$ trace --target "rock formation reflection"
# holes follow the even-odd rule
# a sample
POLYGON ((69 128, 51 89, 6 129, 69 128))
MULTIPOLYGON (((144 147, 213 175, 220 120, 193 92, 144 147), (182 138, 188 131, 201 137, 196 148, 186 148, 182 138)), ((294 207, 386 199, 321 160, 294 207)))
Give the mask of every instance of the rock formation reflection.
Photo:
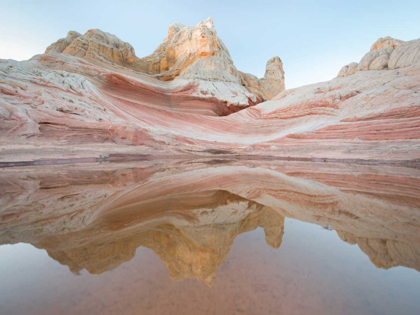
POLYGON ((193 277, 211 286, 218 268, 226 257, 236 236, 242 233, 261 227, 265 230, 267 244, 276 248, 280 246, 283 233, 284 217, 271 209, 223 191, 209 192, 191 195, 167 196, 154 202, 136 203, 125 206, 124 210, 114 211, 99 217, 84 230, 70 236, 55 237, 53 242, 57 244, 70 244, 56 249, 47 249, 49 255, 59 262, 68 266, 73 273, 85 269, 94 274, 98 274, 117 267, 122 263, 133 258, 138 247, 143 246, 153 250, 167 266, 171 279, 178 281, 193 277))
POLYGON ((96 165, 61 168, 50 167, 47 172, 41 168, 7 169, 1 175, 0 245, 25 242, 46 250, 50 256, 76 273, 84 269, 93 274, 99 274, 115 268, 134 257, 137 248, 142 246, 153 250, 168 268, 170 277, 177 281, 193 277, 211 286, 219 267, 227 256, 237 235, 260 227, 264 229, 267 244, 275 249, 281 246, 284 229, 284 218, 288 217, 333 228, 342 240, 351 244, 357 244, 377 267, 386 269, 396 266, 404 266, 420 270, 420 170, 386 166, 362 166, 288 162, 252 163, 226 161, 225 163, 185 162, 144 162, 141 167, 135 164, 119 165, 96 165))

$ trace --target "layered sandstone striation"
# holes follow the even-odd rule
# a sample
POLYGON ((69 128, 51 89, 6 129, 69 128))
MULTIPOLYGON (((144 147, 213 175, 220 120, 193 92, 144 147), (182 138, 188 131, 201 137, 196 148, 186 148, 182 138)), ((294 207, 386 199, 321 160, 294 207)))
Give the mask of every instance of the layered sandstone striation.
POLYGON ((271 58, 267 64, 265 78, 259 79, 252 75, 241 72, 237 70, 226 46, 218 36, 212 19, 208 17, 206 21, 199 23, 195 26, 186 26, 180 23, 173 24, 169 27, 168 34, 163 43, 149 56, 142 58, 137 57, 132 46, 113 35, 94 28, 83 35, 70 30, 67 37, 59 40, 48 47, 45 53, 61 53, 82 58, 99 65, 111 67, 116 65, 150 75, 162 81, 184 80, 195 83, 200 86, 198 95, 215 95, 220 88, 227 90, 236 95, 236 105, 244 107, 270 99, 285 89, 283 65, 279 57, 271 58))
POLYGON ((416 39, 418 40, 413 40, 402 44, 397 47, 391 57, 389 63, 389 69, 395 69, 407 67, 411 65, 416 64, 420 62, 420 39, 416 39))
POLYGON ((339 76, 329 81, 284 91, 284 73, 281 60, 276 56, 268 61, 264 78, 260 79, 236 70, 225 46, 216 33, 212 20, 208 19, 194 27, 176 23, 169 28, 167 38, 152 55, 142 58, 136 57, 131 46, 108 34, 95 30, 84 35, 73 32, 48 48, 46 53, 21 62, 0 60, 0 162, 20 162, 53 163, 61 159, 73 163, 74 159, 109 160, 120 157, 128 158, 157 156, 176 157, 207 156, 300 159, 370 163, 417 163, 420 158, 420 77, 419 40, 404 42, 390 38, 379 39, 359 64, 353 63, 344 67, 339 76))

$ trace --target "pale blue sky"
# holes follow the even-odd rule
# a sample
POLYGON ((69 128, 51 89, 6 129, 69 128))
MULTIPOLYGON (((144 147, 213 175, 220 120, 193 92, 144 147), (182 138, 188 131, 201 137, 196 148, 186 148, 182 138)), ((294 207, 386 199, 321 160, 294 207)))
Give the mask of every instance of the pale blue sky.
POLYGON ((378 37, 390 36, 404 40, 420 38, 420 0, 404 1, 372 0, 358 1, 331 0, 315 1, 284 1, 280 0, 266 1, 221 1, 217 0, 203 1, 140 1, 38 0, 0 0, 0 58, 27 59, 38 53, 42 53, 49 44, 66 35, 70 29, 83 33, 92 28, 97 28, 114 34, 133 45, 138 57, 150 54, 161 43, 166 36, 168 26, 176 21, 188 25, 194 25, 212 15, 218 33, 228 48, 237 68, 242 71, 254 74, 260 77, 264 74, 266 60, 277 54, 283 61, 286 74, 286 89, 327 80, 334 78, 343 65, 353 61, 359 61, 378 37))

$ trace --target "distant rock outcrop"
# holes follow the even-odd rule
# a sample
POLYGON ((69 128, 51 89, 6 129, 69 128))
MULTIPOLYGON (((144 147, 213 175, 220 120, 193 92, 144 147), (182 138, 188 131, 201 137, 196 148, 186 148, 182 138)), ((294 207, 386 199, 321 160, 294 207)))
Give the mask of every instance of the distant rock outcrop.
POLYGON ((345 77, 353 74, 359 71, 394 69, 406 67, 420 62, 420 40, 414 40, 407 42, 389 37, 382 38, 379 38, 372 46, 369 52, 365 54, 359 63, 354 62, 343 67, 338 74, 337 77, 345 77))
POLYGON ((124 66, 130 66, 135 60, 134 48, 129 44, 120 40, 119 38, 111 34, 96 29, 92 29, 85 33, 83 36, 75 31, 70 31, 65 39, 60 39, 51 45, 46 49, 46 53, 57 52, 90 60, 95 60, 111 62, 124 66))

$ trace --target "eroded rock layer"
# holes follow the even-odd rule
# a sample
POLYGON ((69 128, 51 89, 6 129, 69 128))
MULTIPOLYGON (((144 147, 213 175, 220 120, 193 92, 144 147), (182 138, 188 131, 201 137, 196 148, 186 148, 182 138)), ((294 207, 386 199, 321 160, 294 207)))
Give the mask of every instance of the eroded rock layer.
POLYGON ((5 167, 16 162, 56 163, 60 161, 107 160, 124 157, 130 158, 150 156, 182 157, 203 156, 259 157, 378 163, 418 163, 420 156, 420 68, 418 40, 404 42, 390 38, 380 38, 359 64, 354 63, 347 66, 333 80, 284 91, 284 74, 281 61, 277 56, 269 60, 264 78, 259 79, 236 70, 225 46, 216 33, 212 20, 208 19, 194 27, 174 24, 169 29, 167 38, 152 55, 144 58, 137 58, 131 46, 112 35, 96 30, 90 31, 84 35, 73 32, 47 49, 47 53, 22 62, 0 60, 0 164, 5 167))

